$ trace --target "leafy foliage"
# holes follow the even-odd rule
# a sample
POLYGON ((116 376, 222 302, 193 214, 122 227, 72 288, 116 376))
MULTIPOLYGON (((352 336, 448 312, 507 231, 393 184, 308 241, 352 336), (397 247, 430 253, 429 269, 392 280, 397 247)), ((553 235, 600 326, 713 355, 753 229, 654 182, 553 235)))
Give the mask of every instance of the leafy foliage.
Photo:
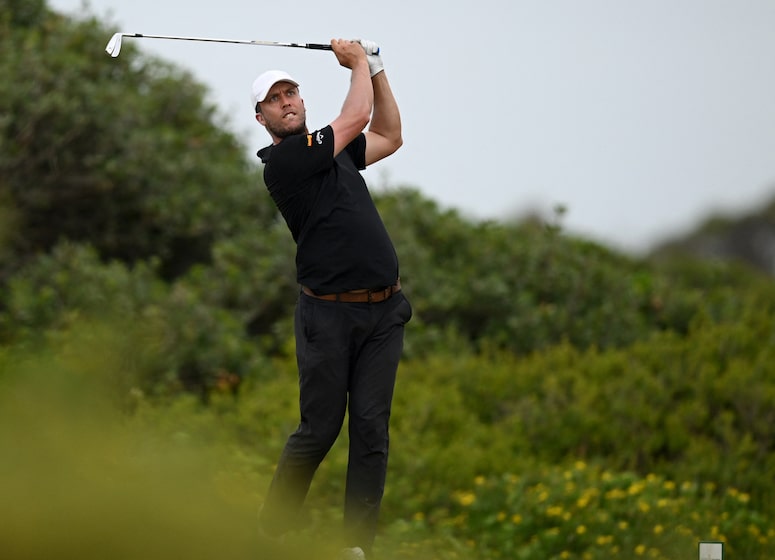
MULTIPOLYGON (((184 72, 126 46, 121 59, 109 59, 99 48, 111 33, 96 20, 71 21, 47 10, 42 2, 5 1, 0 7, 0 296, 0 437, 19 444, 14 421, 33 426, 16 459, 0 466, 3 493, 15 496, 34 473, 46 479, 36 458, 44 455, 62 467, 50 485, 67 488, 45 512, 31 501, 16 513, 14 546, 31 546, 22 526, 54 526, 78 495, 78 515, 106 531, 108 541, 135 527, 129 519, 105 528, 111 480, 130 478, 133 492, 115 494, 116 503, 138 516, 144 499, 161 506, 166 500, 138 491, 144 485, 168 488, 167 499, 178 504, 193 486, 177 485, 176 475, 192 460, 207 485, 197 503, 218 503, 216 518, 185 516, 170 531, 187 534, 209 525, 218 537, 201 551, 231 551, 236 558, 252 547, 244 513, 259 501, 285 437, 297 423, 295 363, 291 322, 297 291, 291 238, 263 188, 259 169, 245 160, 238 140, 219 127, 205 90, 184 72), (89 484, 77 473, 92 461, 104 477, 89 484), (160 478, 137 465, 163 463, 160 478)), ((771 481, 775 466, 775 287, 770 278, 741 265, 670 257, 638 259, 563 233, 559 214, 551 224, 472 222, 404 187, 374 196, 402 260, 402 282, 414 308, 394 402, 390 476, 384 502, 385 553, 407 558, 602 558, 609 554, 679 559, 698 537, 726 540, 737 555, 764 557, 775 512, 771 481)), ((318 472, 309 500, 314 534, 332 535, 332 504, 340 504, 346 458, 346 431, 318 472)), ((164 512, 152 519, 159 550, 196 556, 197 541, 165 532, 164 512)), ((67 558, 62 535, 79 529, 73 524, 44 544, 67 558)))
POLYGON ((470 490, 456 492, 453 504, 441 522, 445 530, 464 537, 473 549, 492 558, 570 558, 607 559, 614 557, 669 559, 684 556, 675 551, 691 551, 703 540, 728 541, 726 553, 749 558, 765 558, 775 534, 769 518, 749 507, 750 495, 733 487, 719 493, 712 483, 700 484, 691 480, 677 482, 655 474, 640 477, 628 472, 616 473, 577 461, 572 466, 544 468, 523 476, 508 473, 475 479, 470 490))
POLYGON ((468 222, 455 211, 442 211, 432 202, 424 199, 416 192, 404 189, 382 194, 379 198, 380 209, 402 256, 403 277, 416 311, 415 333, 420 341, 409 348, 414 353, 420 345, 451 332, 459 334, 462 343, 481 349, 494 346, 525 354, 564 342, 580 348, 622 348, 655 332, 673 331, 685 334, 698 311, 720 321, 737 318, 750 300, 738 297, 741 289, 751 287, 766 300, 773 295, 770 279, 740 265, 672 260, 648 262, 623 255, 588 241, 565 236, 557 224, 468 222))
POLYGON ((106 57, 100 48, 109 32, 94 21, 72 22, 47 12, 32 29, 0 21, 0 115, 0 199, 12 209, 15 226, 8 240, 14 259, 4 262, 7 267, 31 254, 51 249, 60 239, 91 243, 104 258, 118 258, 127 262, 160 257, 165 278, 174 278, 196 262, 207 262, 213 238, 233 232, 247 216, 261 216, 260 201, 254 194, 257 173, 246 164, 239 143, 216 125, 215 109, 204 102, 205 91, 190 75, 158 60, 138 56, 130 44, 119 60, 106 57))

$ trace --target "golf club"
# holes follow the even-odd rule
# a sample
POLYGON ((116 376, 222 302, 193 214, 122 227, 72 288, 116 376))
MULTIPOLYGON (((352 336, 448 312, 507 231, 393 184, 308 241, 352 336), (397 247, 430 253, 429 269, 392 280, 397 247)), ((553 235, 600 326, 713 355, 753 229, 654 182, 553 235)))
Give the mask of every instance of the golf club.
POLYGON ((105 50, 112 57, 118 57, 122 46, 123 37, 163 39, 211 42, 268 46, 290 47, 332 51, 331 45, 325 44, 303 43, 296 43, 250 40, 240 40, 211 38, 159 35, 154 35, 135 33, 115 33, 111 38, 107 45, 105 50))

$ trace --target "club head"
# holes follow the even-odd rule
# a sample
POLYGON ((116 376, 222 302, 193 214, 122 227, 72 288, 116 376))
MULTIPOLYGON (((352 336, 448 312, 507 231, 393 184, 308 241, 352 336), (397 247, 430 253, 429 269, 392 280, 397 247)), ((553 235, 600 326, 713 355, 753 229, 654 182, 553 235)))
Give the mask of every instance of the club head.
POLYGON ((105 49, 108 54, 113 57, 118 57, 121 49, 123 33, 117 33, 112 36, 105 49))

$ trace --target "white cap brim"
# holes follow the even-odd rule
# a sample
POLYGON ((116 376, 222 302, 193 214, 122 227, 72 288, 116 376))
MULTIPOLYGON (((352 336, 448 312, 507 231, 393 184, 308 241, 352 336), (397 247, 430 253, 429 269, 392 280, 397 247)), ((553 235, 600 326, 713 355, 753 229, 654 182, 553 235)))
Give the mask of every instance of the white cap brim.
POLYGON ((278 70, 270 70, 263 73, 256 78, 252 85, 251 94, 252 107, 255 109, 257 104, 264 101, 270 89, 278 82, 288 82, 297 87, 300 85, 286 72, 278 70))

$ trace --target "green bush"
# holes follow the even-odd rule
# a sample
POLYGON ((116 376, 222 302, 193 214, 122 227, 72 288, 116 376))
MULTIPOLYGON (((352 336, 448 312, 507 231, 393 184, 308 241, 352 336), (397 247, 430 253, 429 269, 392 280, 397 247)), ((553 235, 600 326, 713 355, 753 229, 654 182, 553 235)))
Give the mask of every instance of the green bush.
MULTIPOLYGON (((659 472, 677 479, 713 481, 723 487, 736 487, 752 495, 755 505, 770 511, 773 495, 769 477, 775 458, 772 444, 775 439, 775 364, 772 315, 767 308, 750 308, 737 322, 720 324, 709 320, 697 320, 687 337, 665 332, 622 349, 581 351, 566 343, 522 359, 506 353, 495 353, 487 357, 459 355, 406 363, 402 369, 405 398, 399 385, 397 398, 421 433, 412 436, 430 449, 437 449, 436 437, 445 439, 453 449, 457 442, 470 442, 457 467, 473 463, 483 468, 477 472, 467 468, 469 478, 486 471, 484 464, 497 470, 503 467, 503 457, 532 457, 551 463, 577 458, 604 459, 612 468, 646 473, 659 472)), ((438 468, 431 477, 439 487, 458 482, 438 468)))
POLYGON ((656 474, 640 476, 624 472, 614 472, 579 461, 567 467, 556 466, 540 468, 523 474, 502 473, 497 475, 477 477, 471 485, 454 493, 449 509, 436 515, 438 528, 469 544, 479 558, 572 559, 648 558, 669 560, 690 557, 695 552, 700 541, 724 541, 727 555, 743 558, 765 558, 775 539, 772 517, 750 507, 750 495, 731 486, 720 494, 712 483, 699 484, 693 480, 675 481, 656 474))
MULTIPOLYGON (((3 544, 30 557, 84 557, 84 542, 103 557, 240 556, 256 551, 249 511, 258 506, 285 438, 299 422, 291 314, 297 296, 292 241, 262 185, 259 168, 245 161, 234 137, 217 128, 203 91, 186 73, 139 55, 130 44, 118 62, 103 56, 96 65, 89 50, 111 33, 94 20, 75 22, 48 12, 39 3, 9 2, 0 22, 0 230, 0 439, 18 453, 0 464, 3 544), (38 526, 61 528, 40 534, 38 526)), ((637 259, 564 233, 559 224, 472 222, 409 189, 381 192, 376 200, 402 261, 402 282, 416 314, 409 324, 393 409, 390 471, 383 511, 382 557, 410 558, 684 558, 701 538, 725 540, 734 555, 763 558, 773 536, 775 451, 775 286, 770 279, 740 266, 687 260, 637 259)), ((346 430, 319 470, 307 503, 312 527, 297 536, 303 544, 333 535, 343 491, 347 446, 346 430)))
POLYGON ((49 250, 63 239, 92 245, 105 260, 119 259, 129 263, 156 258, 162 263, 159 271, 167 278, 176 278, 193 265, 208 261, 212 241, 271 213, 271 201, 255 195, 260 180, 257 165, 245 159, 244 149, 235 136, 222 128, 215 107, 206 101, 206 89, 187 72, 163 61, 140 55, 133 45, 127 44, 118 60, 102 55, 94 47, 105 43, 113 31, 92 18, 75 21, 42 9, 35 12, 34 24, 28 24, 29 2, 12 2, 10 16, 0 18, 0 168, 0 201, 11 210, 15 227, 5 234, 9 254, 0 263, 0 281, 5 269, 12 271, 30 254, 49 250))
MULTIPOLYGON (((754 340, 767 326, 763 315, 752 312, 743 326, 698 325, 688 341, 672 334, 622 350, 579 352, 566 344, 520 361, 508 353, 443 355, 404 362, 400 368, 392 424, 391 464, 383 512, 383 536, 379 541, 383 557, 421 558, 430 554, 440 558, 602 558, 617 552, 624 557, 681 558, 695 549, 697 540, 723 540, 735 555, 761 559, 772 541, 771 440, 771 397, 770 350, 754 352, 758 366, 750 368, 742 357, 757 349, 754 340), (723 417, 711 418, 705 409, 723 405, 729 408, 723 417), (719 382, 695 385, 692 377, 698 373, 719 382), (661 451, 671 441, 673 455, 667 461, 661 451)), ((237 517, 259 505, 282 445, 298 421, 295 366, 291 355, 276 359, 245 380, 236 399, 227 387, 214 386, 208 406, 190 396, 161 403, 128 383, 143 364, 137 349, 143 348, 152 364, 164 354, 125 325, 79 321, 58 332, 24 359, 7 347, 0 355, 0 402, 17 404, 3 408, 6 427, 20 421, 41 437, 28 438, 24 452, 39 457, 44 434, 57 429, 63 476, 71 477, 69 465, 94 462, 107 478, 124 477, 136 462, 165 465, 160 485, 178 469, 187 469, 177 452, 206 469, 217 465, 215 472, 197 471, 238 506, 237 517), (99 425, 102 441, 114 442, 106 455, 113 462, 97 459, 90 443, 79 444, 75 434, 88 434, 99 425), (21 414, 19 407, 35 396, 44 415, 35 407, 21 414)), ((335 536, 347 457, 346 430, 319 470, 307 504, 311 526, 295 537, 301 544, 335 536)), ((109 504, 93 505, 94 494, 87 492, 81 507, 109 516, 109 504)), ((22 462, 6 463, 9 485, 21 481, 22 462)), ((178 500, 177 480, 154 500, 178 500)), ((140 505, 114 494, 116 507, 135 509, 140 505)), ((56 517, 23 517, 55 523, 56 517)), ((164 524, 164 511, 152 523, 164 524)), ((146 500, 141 492, 131 499, 146 500)))
POLYGON ((221 306, 209 304, 198 291, 182 282, 170 286, 157 277, 152 266, 139 263, 130 268, 121 262, 102 263, 92 248, 63 242, 50 253, 32 260, 10 280, 4 300, 5 311, 0 313, 0 339, 29 347, 44 344, 83 322, 96 322, 119 326, 126 334, 126 341, 137 346, 137 359, 132 381, 138 389, 148 394, 169 397, 185 390, 198 394, 206 401, 211 391, 236 390, 244 377, 261 374, 266 357, 245 334, 245 325, 239 314, 221 306))

